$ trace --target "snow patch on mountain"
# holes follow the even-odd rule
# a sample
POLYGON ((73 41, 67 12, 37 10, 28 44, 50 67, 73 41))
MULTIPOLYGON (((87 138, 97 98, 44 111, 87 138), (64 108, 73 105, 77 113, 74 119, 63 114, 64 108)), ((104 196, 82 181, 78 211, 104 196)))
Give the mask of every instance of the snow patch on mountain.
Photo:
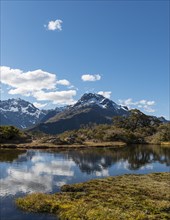
POLYGON ((114 102, 107 98, 106 98, 99 94, 87 93, 85 93, 81 98, 73 107, 77 108, 88 107, 88 106, 90 107, 96 105, 103 109, 114 109, 116 111, 121 111, 119 110, 128 111, 128 108, 124 106, 118 105, 114 102))
POLYGON ((0 101, 0 114, 4 116, 8 121, 8 123, 1 120, 0 124, 4 125, 9 124, 7 125, 12 125, 16 126, 20 128, 26 128, 30 126, 39 122, 45 115, 45 113, 37 108, 32 104, 24 100, 20 99, 10 99, 6 100, 0 101))

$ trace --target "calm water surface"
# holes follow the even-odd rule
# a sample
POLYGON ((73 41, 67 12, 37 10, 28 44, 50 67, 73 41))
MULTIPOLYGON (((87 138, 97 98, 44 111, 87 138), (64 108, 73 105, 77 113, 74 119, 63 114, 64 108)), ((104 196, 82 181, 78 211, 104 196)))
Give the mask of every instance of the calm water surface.
POLYGON ((56 220, 55 216, 40 214, 32 214, 20 211, 15 205, 14 201, 16 197, 35 192, 39 192, 52 193, 60 191, 60 187, 65 184, 81 182, 91 179, 132 173, 141 174, 155 172, 169 172, 170 168, 170 148, 166 147, 144 145, 140 146, 131 146, 119 149, 88 149, 78 150, 56 151, 32 150, 23 151, 17 150, 0 150, 0 220, 56 220))

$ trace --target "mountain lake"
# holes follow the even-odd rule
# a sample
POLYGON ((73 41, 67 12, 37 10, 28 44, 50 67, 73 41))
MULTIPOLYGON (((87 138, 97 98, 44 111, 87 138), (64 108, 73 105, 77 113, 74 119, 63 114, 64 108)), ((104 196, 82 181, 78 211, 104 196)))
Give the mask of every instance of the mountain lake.
POLYGON ((97 148, 89 149, 55 150, 5 150, 1 149, 0 152, 0 220, 50 220, 57 219, 57 217, 52 215, 23 212, 16 207, 15 203, 15 199, 24 195, 35 192, 52 193, 59 192, 62 185, 87 181, 91 179, 127 174, 145 174, 155 172, 166 172, 170 171, 170 146, 165 147, 156 145, 131 145, 131 146, 119 148, 97 148))

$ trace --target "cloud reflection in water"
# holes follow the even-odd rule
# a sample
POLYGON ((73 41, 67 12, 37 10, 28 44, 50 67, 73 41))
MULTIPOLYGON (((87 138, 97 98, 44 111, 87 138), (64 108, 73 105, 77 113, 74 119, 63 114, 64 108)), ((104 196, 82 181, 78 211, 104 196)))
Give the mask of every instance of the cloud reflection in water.
POLYGON ((19 192, 25 193, 42 192, 52 192, 52 189, 53 185, 58 186, 60 187, 66 183, 66 178, 64 177, 70 177, 74 176, 74 174, 73 167, 76 166, 74 161, 70 160, 58 160, 58 158, 49 158, 52 159, 51 161, 43 156, 37 155, 36 155, 31 158, 31 165, 24 166, 16 165, 14 167, 12 163, 6 170, 7 175, 5 178, 1 179, 0 196, 13 195, 17 194, 19 192), (53 176, 60 177, 60 179, 55 181, 53 176))

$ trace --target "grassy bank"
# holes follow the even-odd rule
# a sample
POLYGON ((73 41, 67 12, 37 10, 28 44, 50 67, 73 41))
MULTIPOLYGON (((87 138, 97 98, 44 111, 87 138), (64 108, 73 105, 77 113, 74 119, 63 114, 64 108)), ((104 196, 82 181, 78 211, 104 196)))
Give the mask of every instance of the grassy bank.
POLYGON ((61 220, 79 220, 83 219, 90 220, 122 220, 159 219, 169 219, 170 217, 169 210, 170 212, 170 194, 169 190, 170 178, 170 173, 152 173, 154 174, 142 175, 126 175, 93 180, 83 183, 62 186, 61 190, 62 192, 51 195, 43 194, 35 194, 29 195, 23 198, 17 198, 16 203, 21 209, 32 212, 42 212, 53 213, 59 216, 61 220))
POLYGON ((126 143, 116 141, 112 142, 102 142, 98 143, 92 142, 85 142, 81 144, 64 144, 58 145, 60 144, 46 143, 42 143, 37 140, 30 143, 12 144, 0 144, 0 148, 6 149, 4 148, 15 149, 15 148, 22 149, 47 149, 51 148, 53 149, 70 148, 80 148, 97 147, 111 147, 115 148, 119 147, 123 147, 127 145, 126 143))
MULTIPOLYGON (((105 147, 112 148, 118 148, 128 146, 128 144, 120 141, 100 142, 96 142, 88 141, 81 144, 76 144, 78 143, 72 144, 63 144, 57 145, 59 144, 46 143, 42 143, 38 141, 32 141, 34 142, 26 143, 22 143, 18 144, 14 143, 6 143, 0 144, 0 149, 72 149, 79 148, 77 149, 90 148, 94 147, 97 148, 101 148, 105 147)), ((146 143, 149 145, 160 145, 163 147, 170 148, 170 142, 164 142, 162 143, 146 143)), ((140 145, 142 145, 141 143, 140 145)))
POLYGON ((170 146, 170 142, 161 142, 161 145, 165 145, 170 146))

